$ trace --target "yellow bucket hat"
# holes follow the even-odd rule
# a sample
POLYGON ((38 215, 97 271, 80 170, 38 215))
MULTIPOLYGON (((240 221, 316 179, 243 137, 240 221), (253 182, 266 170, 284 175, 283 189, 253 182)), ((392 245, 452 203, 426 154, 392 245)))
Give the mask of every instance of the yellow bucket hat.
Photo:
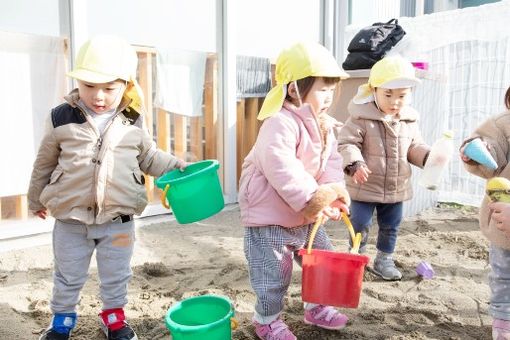
POLYGON ((275 78, 276 84, 266 96, 257 118, 263 120, 278 112, 282 107, 286 93, 286 85, 291 82, 311 76, 320 77, 339 77, 344 80, 350 76, 341 69, 332 54, 323 46, 314 42, 302 42, 293 45, 283 50, 279 55, 276 62, 275 78))
POLYGON ((368 82, 358 87, 357 93, 353 99, 354 104, 362 104, 374 101, 373 90, 378 87, 387 89, 406 88, 413 87, 422 82, 416 77, 414 67, 409 61, 399 56, 392 56, 390 57, 386 57, 375 63, 371 69, 368 82))
POLYGON ((125 92, 124 96, 131 100, 130 107, 141 113, 143 106, 143 93, 136 79, 136 72, 138 63, 138 59, 136 53, 129 43, 118 37, 107 35, 101 35, 93 38, 84 43, 81 47, 76 58, 74 68, 67 75, 78 80, 93 83, 106 83, 114 81, 118 79, 124 80, 132 85, 130 89, 125 92))

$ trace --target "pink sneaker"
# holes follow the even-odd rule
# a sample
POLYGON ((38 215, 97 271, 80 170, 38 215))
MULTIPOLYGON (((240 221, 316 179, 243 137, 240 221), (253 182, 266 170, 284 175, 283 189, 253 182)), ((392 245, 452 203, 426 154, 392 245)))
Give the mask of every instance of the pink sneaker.
POLYGON ((297 340, 293 333, 289 330, 288 326, 280 319, 278 319, 268 324, 260 324, 254 320, 253 322, 255 327, 255 331, 259 339, 266 340, 297 340))
POLYGON ((345 327, 348 321, 348 317, 345 315, 339 312, 334 308, 330 306, 319 305, 309 310, 305 310, 304 321, 306 324, 315 325, 319 327, 331 330, 337 330, 341 329, 345 327))
POLYGON ((492 336, 493 340, 510 340, 510 321, 508 320, 496 319, 493 320, 492 329, 492 336))

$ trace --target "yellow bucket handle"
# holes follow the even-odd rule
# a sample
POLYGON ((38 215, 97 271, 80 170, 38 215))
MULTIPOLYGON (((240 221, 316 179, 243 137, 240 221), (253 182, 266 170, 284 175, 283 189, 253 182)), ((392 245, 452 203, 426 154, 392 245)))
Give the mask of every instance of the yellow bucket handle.
POLYGON ((359 252, 360 245, 362 240, 362 234, 360 233, 356 233, 355 240, 353 243, 353 245, 350 251, 350 253, 358 254, 359 252))
POLYGON ((348 216, 343 211, 342 214, 342 219, 346 225, 350 235, 352 243, 351 251, 350 252, 355 254, 359 253, 359 250, 362 239, 362 234, 360 233, 355 233, 353 226, 348 216))
POLYGON ((311 254, 312 247, 314 239, 316 235, 318 229, 321 224, 322 224, 323 220, 323 215, 319 216, 315 223, 314 223, 310 237, 307 249, 307 254, 311 254))
POLYGON ((166 196, 168 191, 170 187, 170 185, 168 184, 166 184, 165 188, 162 193, 160 199, 162 204, 165 208, 170 209, 170 205, 167 202, 166 196))
POLYGON ((348 216, 343 212, 341 212, 341 217, 344 222, 346 225, 350 235, 353 246, 355 242, 355 232, 352 224, 348 216))
MULTIPOLYGON (((362 233, 355 233, 353 226, 348 216, 343 211, 341 214, 342 219, 346 225, 350 235, 353 245, 351 249, 351 253, 358 253, 362 239, 362 233)), ((313 226, 308 245, 307 250, 307 254, 311 254, 312 247, 315 236, 319 227, 323 223, 324 217, 322 214, 316 221, 313 226)))
POLYGON ((236 328, 237 330, 238 325, 238 321, 236 319, 232 317, 230 320, 231 324, 231 329, 235 330, 236 328))

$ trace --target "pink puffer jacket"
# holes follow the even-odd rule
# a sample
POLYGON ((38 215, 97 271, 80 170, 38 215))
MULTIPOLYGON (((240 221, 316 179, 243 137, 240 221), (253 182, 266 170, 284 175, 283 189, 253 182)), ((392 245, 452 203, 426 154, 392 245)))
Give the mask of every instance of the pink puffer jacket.
POLYGON ((239 186, 239 202, 243 226, 255 226, 278 225, 286 227, 296 227, 313 222, 313 216, 328 203, 327 200, 342 198, 349 203, 348 195, 344 187, 342 167, 342 160, 336 148, 337 143, 333 131, 334 119, 325 114, 316 119, 308 105, 298 108, 287 102, 280 112, 265 120, 259 132, 256 143, 244 161, 239 186), (319 194, 323 187, 329 189, 333 188, 334 194, 325 201, 319 194))

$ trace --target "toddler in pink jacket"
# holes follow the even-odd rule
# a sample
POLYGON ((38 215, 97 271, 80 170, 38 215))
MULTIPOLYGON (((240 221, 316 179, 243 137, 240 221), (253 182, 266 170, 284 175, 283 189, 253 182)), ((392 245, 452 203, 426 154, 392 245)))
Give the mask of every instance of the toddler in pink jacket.
MULTIPOLYGON (((277 84, 266 97, 257 119, 264 120, 255 144, 244 161, 240 180, 239 195, 242 222, 245 227, 244 249, 249 268, 250 281, 257 297, 253 321, 257 336, 261 339, 276 339, 291 340, 296 338, 280 317, 284 305, 283 300, 290 284, 293 259, 300 263, 297 251, 307 245, 313 224, 320 216, 336 219, 340 218, 340 210, 347 211, 350 200, 344 185, 342 160, 337 150, 333 128, 336 121, 327 114, 335 88, 340 79, 348 77, 327 49, 317 43, 298 43, 282 51, 277 59, 275 76, 277 84)), ((305 303, 304 322, 328 329, 342 329, 348 321, 347 317, 330 306, 305 303)), ((333 249, 330 240, 321 225, 314 240, 313 249, 333 249)))

